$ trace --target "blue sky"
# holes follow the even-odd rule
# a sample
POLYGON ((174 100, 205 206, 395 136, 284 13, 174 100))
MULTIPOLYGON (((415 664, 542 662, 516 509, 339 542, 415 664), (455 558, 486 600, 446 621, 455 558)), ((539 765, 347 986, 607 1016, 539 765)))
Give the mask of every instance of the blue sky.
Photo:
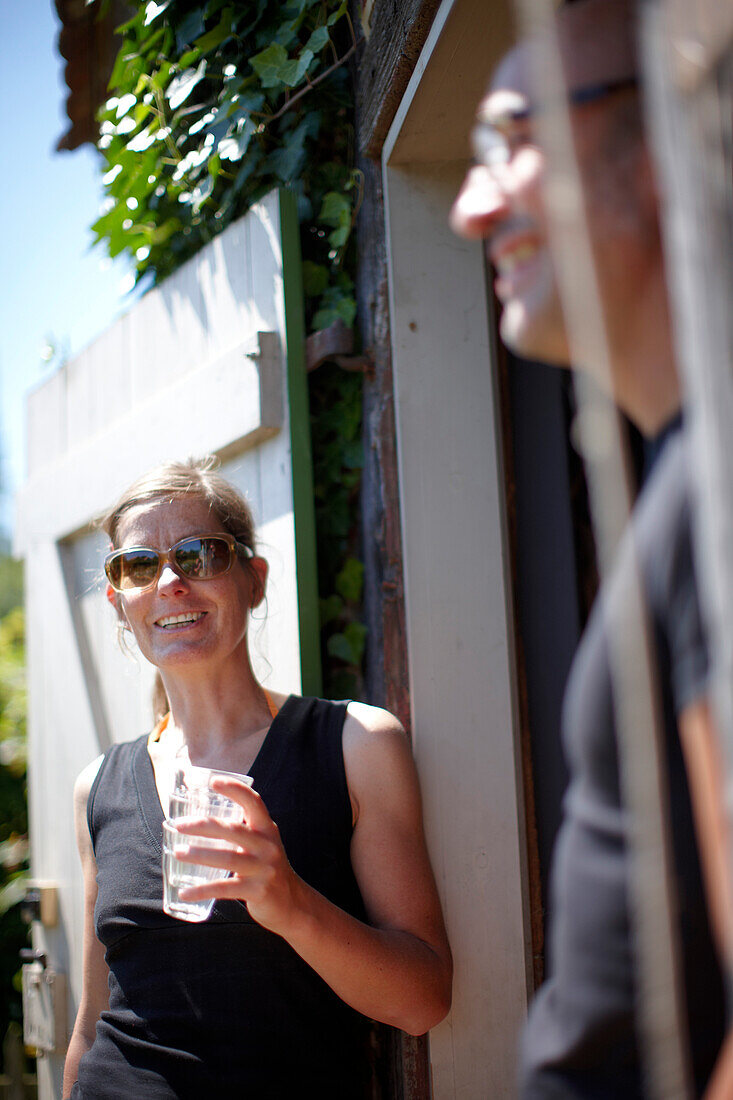
POLYGON ((72 356, 92 341, 125 306, 124 283, 129 268, 123 260, 111 264, 101 247, 91 249, 92 235, 89 228, 97 216, 102 197, 98 154, 89 147, 60 154, 53 152, 58 138, 66 131, 64 63, 57 51, 59 23, 52 0, 25 0, 0 6, 0 102, 3 106, 0 135, 4 173, 0 223, 5 259, 0 295, 0 451, 2 482, 0 529, 9 534, 13 517, 12 492, 24 479, 25 422, 24 395, 49 374, 40 354, 49 337, 72 356))

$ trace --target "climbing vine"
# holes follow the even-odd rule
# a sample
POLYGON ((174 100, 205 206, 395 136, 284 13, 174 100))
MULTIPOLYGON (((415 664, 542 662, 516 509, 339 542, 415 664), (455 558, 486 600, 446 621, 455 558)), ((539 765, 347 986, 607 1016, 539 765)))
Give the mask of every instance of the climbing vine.
MULTIPOLYGON (((153 285, 172 272, 271 189, 285 185, 296 194, 300 224, 307 328, 313 332, 339 321, 351 328, 355 321, 353 226, 361 199, 362 178, 354 166, 353 103, 348 65, 355 51, 355 38, 346 0, 154 0, 138 3, 130 20, 120 28, 121 43, 110 82, 110 96, 100 112, 99 148, 104 158, 105 205, 93 228, 112 256, 127 253, 143 286, 153 285)), ((359 620, 362 568, 358 558, 358 494, 360 473, 361 378, 325 366, 309 377, 316 490, 316 514, 326 693, 340 695, 358 694, 365 631, 359 620)))
MULTIPOLYGON (((26 945, 28 929, 22 918, 20 903, 24 896, 28 879, 28 829, 26 795, 26 708, 24 617, 22 608, 17 606, 0 617, 0 1040, 4 1040, 9 1026, 18 1030, 21 1018, 20 971, 19 950, 26 945)), ((0 555, 0 604, 6 606, 8 601, 18 597, 12 573, 20 576, 17 564, 4 555, 0 555)))

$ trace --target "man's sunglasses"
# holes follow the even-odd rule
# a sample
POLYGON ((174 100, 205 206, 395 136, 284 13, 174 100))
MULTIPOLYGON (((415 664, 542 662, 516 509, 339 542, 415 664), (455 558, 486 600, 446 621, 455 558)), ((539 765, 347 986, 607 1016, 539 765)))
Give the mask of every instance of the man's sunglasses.
MULTIPOLYGON (((471 136, 474 153, 473 162, 490 168, 507 163, 511 159, 512 148, 507 131, 510 126, 531 121, 536 116, 547 109, 547 105, 528 104, 524 107, 513 106, 502 119, 497 120, 493 112, 490 118, 482 118, 480 111, 471 136)), ((591 104, 617 93, 638 88, 638 79, 632 76, 569 90, 565 94, 566 101, 572 106, 583 106, 591 104)))
POLYGON ((179 541, 165 552, 146 547, 130 547, 114 551, 106 556, 104 564, 105 573, 112 588, 118 592, 147 589, 156 583, 166 563, 170 563, 178 572, 188 579, 207 580, 222 576, 231 568, 236 556, 247 558, 254 556, 252 550, 229 534, 188 537, 179 541))

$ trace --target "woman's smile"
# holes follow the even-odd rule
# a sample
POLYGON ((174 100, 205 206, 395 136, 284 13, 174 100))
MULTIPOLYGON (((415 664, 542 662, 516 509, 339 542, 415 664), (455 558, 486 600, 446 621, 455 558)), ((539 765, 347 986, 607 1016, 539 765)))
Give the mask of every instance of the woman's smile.
POLYGON ((159 618, 155 621, 155 625, 160 628, 167 630, 186 627, 193 625, 203 618, 206 612, 186 612, 176 615, 170 615, 159 618))

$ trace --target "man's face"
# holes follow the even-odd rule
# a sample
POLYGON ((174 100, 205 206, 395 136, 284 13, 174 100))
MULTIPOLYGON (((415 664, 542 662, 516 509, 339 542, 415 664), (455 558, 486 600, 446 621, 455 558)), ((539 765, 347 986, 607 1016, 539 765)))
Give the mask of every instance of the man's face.
MULTIPOLYGON (((583 190, 585 225, 593 254, 605 325, 614 367, 613 390, 622 403, 629 386, 629 356, 649 320, 640 313, 652 271, 660 261, 656 201, 649 184, 648 162, 639 132, 631 6, 623 0, 590 0, 561 9, 558 27, 577 165, 583 190)), ((519 355, 568 365, 570 349, 549 242, 548 216, 544 199, 548 162, 537 135, 537 113, 561 109, 558 105, 544 103, 533 82, 538 57, 526 41, 510 52, 498 68, 489 92, 479 105, 474 136, 478 164, 469 170, 451 213, 451 225, 462 236, 485 240, 487 255, 496 272, 495 290, 502 306, 500 330, 503 341, 519 355)), ((573 346, 574 361, 595 373, 599 360, 598 348, 573 346)))
POLYGON ((536 141, 531 114, 529 50, 521 46, 510 52, 498 68, 490 89, 478 108, 474 138, 479 162, 470 168, 451 212, 451 223, 455 231, 466 238, 483 238, 487 255, 496 272, 495 290, 502 307, 500 333, 505 344, 522 356, 567 364, 569 357, 564 323, 549 244, 543 192, 546 158, 536 141))

